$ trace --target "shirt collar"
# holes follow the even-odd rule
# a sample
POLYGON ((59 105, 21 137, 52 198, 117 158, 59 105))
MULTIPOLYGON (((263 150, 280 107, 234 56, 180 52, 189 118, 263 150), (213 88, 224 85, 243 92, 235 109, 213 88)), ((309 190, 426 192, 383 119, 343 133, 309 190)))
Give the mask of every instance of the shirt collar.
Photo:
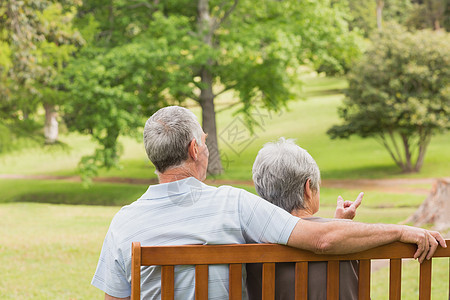
POLYGON ((153 185, 150 185, 146 192, 142 195, 140 199, 147 200, 155 199, 184 194, 203 189, 206 185, 200 181, 193 177, 189 177, 184 179, 172 182, 153 185))

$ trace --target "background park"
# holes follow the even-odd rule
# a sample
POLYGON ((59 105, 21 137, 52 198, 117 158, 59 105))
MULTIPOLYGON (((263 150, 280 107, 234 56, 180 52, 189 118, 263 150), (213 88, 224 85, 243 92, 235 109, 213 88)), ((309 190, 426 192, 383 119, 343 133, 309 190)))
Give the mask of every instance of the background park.
MULTIPOLYGON (((446 0, 297 1, 201 0, 146 1, 142 0, 7 0, 0 3, 0 299, 100 299, 104 295, 90 284, 109 223, 120 207, 134 201, 156 180, 155 169, 147 159, 142 143, 142 128, 147 118, 159 108, 168 105, 183 105, 195 112, 209 136, 210 162, 207 183, 215 185, 228 184, 255 192, 251 179, 252 163, 262 145, 280 137, 293 138, 314 157, 321 170, 322 179, 320 216, 332 218, 338 194, 353 201, 361 190, 366 193, 355 220, 365 222, 402 223, 415 213, 429 195, 437 179, 450 177, 450 65, 449 6, 446 0)), ((448 294, 449 261, 437 258, 433 263, 432 299, 445 299, 448 294)), ((402 299, 418 299, 418 264, 412 261, 403 264, 402 299)), ((381 264, 372 274, 371 299, 387 299, 388 268, 381 264)), ((431 228, 435 225, 431 221, 420 226, 431 228)))

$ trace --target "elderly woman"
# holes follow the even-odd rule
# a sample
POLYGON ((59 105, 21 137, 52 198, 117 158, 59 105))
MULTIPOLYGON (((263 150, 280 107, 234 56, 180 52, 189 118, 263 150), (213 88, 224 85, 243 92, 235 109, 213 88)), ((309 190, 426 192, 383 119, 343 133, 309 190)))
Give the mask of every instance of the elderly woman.
MULTIPOLYGON (((259 151, 253 166, 253 178, 256 190, 261 197, 298 217, 316 222, 327 222, 331 220, 312 216, 319 210, 320 192, 320 171, 315 161, 307 151, 298 146, 291 140, 281 139, 276 143, 268 143, 259 151)), ((308 265, 308 299, 326 299, 327 262, 315 262, 308 265)), ((358 284, 357 261, 342 261, 340 265, 340 299, 357 299, 358 293, 358 284)), ((276 267, 276 299, 294 299, 295 265, 291 263, 279 263, 276 267)), ((247 287, 250 300, 261 299, 261 282, 262 268, 261 264, 247 264, 247 287)), ((335 217, 341 219, 352 219, 355 215, 356 209, 361 202, 363 194, 361 193, 355 202, 345 201, 339 196, 335 217)))

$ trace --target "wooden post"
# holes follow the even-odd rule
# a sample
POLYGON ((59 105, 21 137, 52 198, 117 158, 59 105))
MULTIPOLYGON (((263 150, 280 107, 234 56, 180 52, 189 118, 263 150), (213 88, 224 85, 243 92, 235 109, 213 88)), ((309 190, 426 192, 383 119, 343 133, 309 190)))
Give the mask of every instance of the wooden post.
POLYGON ((295 298, 296 300, 307 299, 308 291, 308 262, 298 262, 296 263, 295 276, 295 298))
POLYGON ((389 300, 400 300, 401 298, 401 282, 402 264, 402 260, 400 259, 391 259, 390 262, 390 271, 389 292, 389 300))
POLYGON ((275 295, 275 263, 263 263, 262 294, 262 300, 270 300, 274 299, 275 295))
POLYGON ((340 264, 339 266, 339 261, 328 261, 327 268, 327 300, 339 300, 339 270, 340 264))
POLYGON ((208 265, 196 265, 195 268, 195 299, 198 300, 208 300, 208 265))
POLYGON ((232 300, 238 300, 242 299, 242 264, 230 264, 229 267, 229 299, 232 300))
POLYGON ((421 263, 420 268, 419 289, 419 300, 430 300, 431 298, 431 279, 432 263, 432 259, 428 260, 425 260, 421 263))
POLYGON ((370 300, 370 284, 371 266, 371 262, 370 258, 365 260, 360 260, 359 271, 358 298, 358 299, 365 300, 370 300))
POLYGON ((174 299, 174 266, 162 266, 161 269, 161 299, 164 300, 170 300, 174 299))
POLYGON ((140 272, 141 262, 141 246, 139 242, 133 242, 132 245, 132 257, 131 272, 132 276, 131 281, 131 300, 136 300, 140 299, 140 282, 141 276, 140 272))

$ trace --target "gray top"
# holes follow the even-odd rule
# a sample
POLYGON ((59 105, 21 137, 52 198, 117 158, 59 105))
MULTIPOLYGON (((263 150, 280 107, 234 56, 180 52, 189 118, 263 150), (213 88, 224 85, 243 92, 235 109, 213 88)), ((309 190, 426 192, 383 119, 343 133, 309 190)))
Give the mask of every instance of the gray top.
MULTIPOLYGON (((276 263, 275 286, 275 300, 290 300, 295 299, 295 263, 276 263)), ((310 262, 308 265, 308 300, 327 300, 327 262, 310 262)), ((358 300, 358 261, 341 261, 340 265, 339 299, 344 300, 358 300)), ((262 264, 247 264, 247 285, 249 300, 258 300, 262 299, 262 264)), ((333 220, 342 220, 340 219, 327 219, 315 217, 303 219, 318 222, 327 222, 333 220)))

